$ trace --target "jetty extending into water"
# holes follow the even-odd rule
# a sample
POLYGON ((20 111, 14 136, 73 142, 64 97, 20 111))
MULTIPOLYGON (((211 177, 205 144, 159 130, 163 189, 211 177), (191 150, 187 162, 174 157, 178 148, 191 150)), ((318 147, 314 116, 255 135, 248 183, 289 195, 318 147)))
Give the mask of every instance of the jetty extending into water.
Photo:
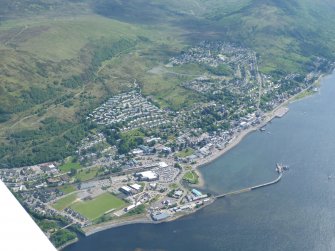
POLYGON ((276 110, 276 115, 274 115, 278 118, 282 118, 289 110, 289 108, 287 107, 281 107, 276 110))
POLYGON ((249 187, 226 193, 225 193, 215 196, 215 199, 217 199, 232 195, 241 194, 239 193, 249 192, 253 190, 276 184, 277 183, 281 180, 283 173, 283 171, 287 169, 287 167, 277 163, 276 166, 276 171, 278 172, 278 176, 275 180, 265 183, 249 187))

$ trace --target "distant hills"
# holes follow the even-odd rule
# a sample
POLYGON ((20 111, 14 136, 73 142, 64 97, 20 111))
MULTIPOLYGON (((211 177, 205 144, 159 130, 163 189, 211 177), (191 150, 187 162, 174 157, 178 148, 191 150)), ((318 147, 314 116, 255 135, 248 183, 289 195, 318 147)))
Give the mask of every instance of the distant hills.
POLYGON ((263 56, 263 71, 267 72, 274 71, 303 71, 312 56, 334 57, 334 43, 335 21, 334 17, 335 3, 331 1, 289 0, 266 0, 220 1, 216 0, 198 1, 145 1, 141 0, 127 1, 112 1, 100 0, 95 3, 93 9, 97 13, 110 18, 132 23, 157 24, 165 22, 172 26, 179 27, 187 32, 184 36, 190 42, 206 39, 220 39, 233 41, 256 50, 263 56))

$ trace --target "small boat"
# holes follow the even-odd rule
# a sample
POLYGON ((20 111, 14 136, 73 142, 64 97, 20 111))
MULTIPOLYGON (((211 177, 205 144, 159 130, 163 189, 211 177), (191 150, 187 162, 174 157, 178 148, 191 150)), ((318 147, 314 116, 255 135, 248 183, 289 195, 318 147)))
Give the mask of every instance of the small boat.
POLYGON ((261 127, 260 130, 262 132, 266 131, 267 130, 263 127, 261 127))

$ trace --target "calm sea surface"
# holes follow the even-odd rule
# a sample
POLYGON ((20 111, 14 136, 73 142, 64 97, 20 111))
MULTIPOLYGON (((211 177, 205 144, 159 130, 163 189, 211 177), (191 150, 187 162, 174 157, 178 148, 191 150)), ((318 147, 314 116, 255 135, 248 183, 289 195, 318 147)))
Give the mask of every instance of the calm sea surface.
POLYGON ((325 78, 319 94, 291 104, 289 113, 281 119, 276 119, 267 126, 266 132, 256 132, 249 135, 235 148, 201 170, 206 182, 206 190, 216 193, 225 192, 269 181, 277 177, 274 164, 279 161, 290 165, 290 169, 278 184, 250 192, 219 200, 194 214, 173 222, 154 225, 146 224, 137 224, 104 231, 82 239, 77 243, 67 247, 64 251, 81 251, 156 250, 183 251, 187 250, 198 251, 227 250, 335 250, 335 74, 325 78), (332 174, 334 179, 327 179, 332 174))

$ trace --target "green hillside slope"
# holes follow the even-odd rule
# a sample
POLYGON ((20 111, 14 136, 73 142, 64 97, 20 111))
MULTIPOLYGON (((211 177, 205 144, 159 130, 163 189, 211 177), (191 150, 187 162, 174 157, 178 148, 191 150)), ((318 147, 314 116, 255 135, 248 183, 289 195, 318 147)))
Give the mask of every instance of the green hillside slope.
POLYGON ((181 69, 188 74, 149 73, 153 68, 166 63, 170 57, 176 55, 189 46, 204 40, 219 40, 228 41, 256 51, 259 57, 260 68, 261 72, 279 76, 290 73, 305 73, 310 69, 316 56, 333 60, 335 56, 335 4, 329 0, 318 1, 306 0, 177 0, 166 1, 160 0, 134 0, 130 1, 112 0, 42 0, 34 1, 20 0, 16 1, 0 0, 0 161, 3 166, 14 166, 61 159, 75 151, 75 146, 85 134, 89 126, 83 119, 87 113, 111 95, 131 89, 135 80, 140 84, 144 95, 151 96, 160 106, 178 110, 190 107, 197 102, 201 102, 204 96, 181 87, 180 83, 189 79, 203 69, 195 67, 181 69))

